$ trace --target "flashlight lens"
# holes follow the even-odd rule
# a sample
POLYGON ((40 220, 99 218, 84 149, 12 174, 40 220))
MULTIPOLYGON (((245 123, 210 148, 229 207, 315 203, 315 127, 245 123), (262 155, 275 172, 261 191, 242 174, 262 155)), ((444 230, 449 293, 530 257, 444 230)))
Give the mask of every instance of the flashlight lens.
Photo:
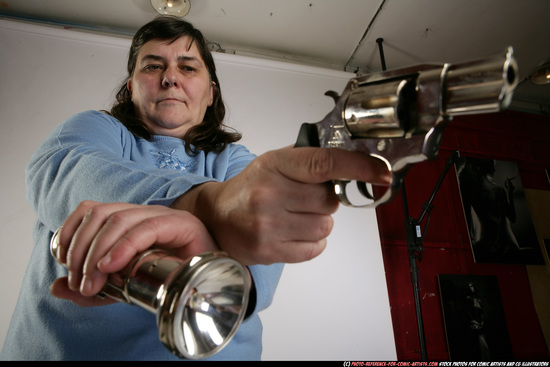
POLYGON ((193 266, 191 277, 186 280, 187 284, 176 301, 171 324, 172 329, 174 346, 181 355, 189 359, 201 359, 213 355, 223 348, 231 339, 237 330, 244 317, 248 301, 248 295, 250 287, 246 271, 241 265, 234 260, 226 257, 220 257, 193 266))

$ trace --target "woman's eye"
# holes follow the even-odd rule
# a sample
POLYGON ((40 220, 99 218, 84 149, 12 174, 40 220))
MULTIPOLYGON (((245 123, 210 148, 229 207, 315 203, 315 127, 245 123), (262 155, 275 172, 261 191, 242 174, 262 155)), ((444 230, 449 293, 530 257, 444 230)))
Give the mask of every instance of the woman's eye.
POLYGON ((183 71, 188 73, 196 71, 194 70, 196 69, 190 66, 182 66, 179 68, 183 71))
POLYGON ((153 64, 151 65, 146 65, 144 68, 144 70, 148 71, 152 71, 161 70, 162 68, 162 66, 161 65, 153 64))

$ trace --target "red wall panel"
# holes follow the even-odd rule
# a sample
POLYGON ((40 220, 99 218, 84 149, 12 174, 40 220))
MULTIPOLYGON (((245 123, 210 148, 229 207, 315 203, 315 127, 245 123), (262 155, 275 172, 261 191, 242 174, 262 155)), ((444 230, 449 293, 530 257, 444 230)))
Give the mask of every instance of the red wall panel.
MULTIPOLYGON (((492 275, 498 278, 502 301, 515 360, 549 360, 549 355, 533 303, 531 291, 525 265, 491 264, 474 263, 453 165, 445 177, 433 203, 429 224, 426 229, 422 261, 418 261, 421 305, 428 360, 443 360, 449 358, 437 279, 438 274, 492 275)), ((517 162, 523 185, 526 189, 550 190, 545 168, 550 168, 550 118, 510 111, 497 114, 461 117, 450 122, 444 132, 440 153, 436 160, 418 164, 412 167, 405 179, 406 196, 410 216, 418 220, 423 206, 428 200, 445 166, 447 159, 455 149, 463 155, 517 162)), ((400 194, 392 203, 376 208, 383 252, 398 359, 403 360, 421 360, 414 298, 405 230, 405 219, 402 198, 400 194)), ((421 224, 424 230, 426 221, 421 224)))

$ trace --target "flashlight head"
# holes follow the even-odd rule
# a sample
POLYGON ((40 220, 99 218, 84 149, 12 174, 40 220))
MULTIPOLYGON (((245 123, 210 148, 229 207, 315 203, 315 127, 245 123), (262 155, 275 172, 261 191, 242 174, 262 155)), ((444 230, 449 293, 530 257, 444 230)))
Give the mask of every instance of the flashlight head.
POLYGON ((157 319, 160 339, 167 348, 180 357, 188 359, 202 359, 213 355, 218 352, 229 343, 243 320, 247 309, 250 287, 250 283, 247 271, 240 263, 221 252, 208 252, 193 257, 186 263, 174 277, 168 286, 158 292, 159 306, 157 310, 157 319))

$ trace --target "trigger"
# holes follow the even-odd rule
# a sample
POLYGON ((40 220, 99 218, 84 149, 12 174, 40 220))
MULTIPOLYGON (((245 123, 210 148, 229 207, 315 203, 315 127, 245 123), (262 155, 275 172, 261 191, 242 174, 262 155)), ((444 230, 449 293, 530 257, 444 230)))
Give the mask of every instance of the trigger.
POLYGON ((325 95, 333 98, 335 103, 335 105, 338 101, 340 97, 338 93, 334 91, 330 90, 326 92, 325 95))
POLYGON ((356 184, 358 189, 364 197, 365 197, 371 200, 376 200, 375 198, 369 190, 364 182, 357 181, 356 184))

